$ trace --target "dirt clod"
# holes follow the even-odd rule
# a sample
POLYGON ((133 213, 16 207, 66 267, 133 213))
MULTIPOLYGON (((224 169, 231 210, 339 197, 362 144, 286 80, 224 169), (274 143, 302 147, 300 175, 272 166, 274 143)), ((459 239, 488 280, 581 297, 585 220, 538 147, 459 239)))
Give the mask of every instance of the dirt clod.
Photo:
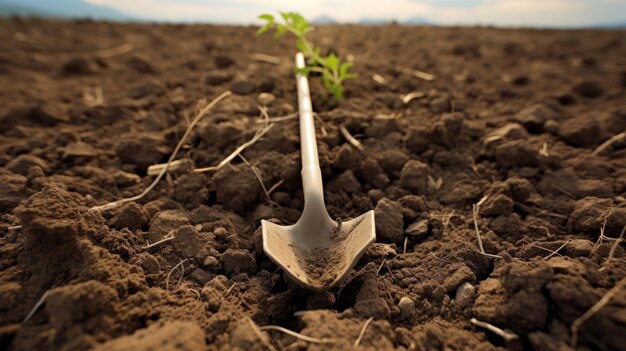
POLYGON ((375 218, 376 230, 378 241, 394 243, 401 241, 404 233, 404 226, 402 214, 402 206, 398 203, 384 197, 383 199, 379 200, 374 211, 375 211, 375 218))

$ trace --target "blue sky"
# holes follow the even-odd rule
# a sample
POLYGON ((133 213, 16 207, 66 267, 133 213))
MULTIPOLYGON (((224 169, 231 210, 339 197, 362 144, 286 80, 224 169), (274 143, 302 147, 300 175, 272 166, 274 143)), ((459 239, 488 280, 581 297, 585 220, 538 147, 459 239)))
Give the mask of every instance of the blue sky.
POLYGON ((314 0, 116 0, 85 0, 90 3, 107 5, 139 17, 171 21, 204 21, 241 24, 256 23, 255 17, 261 13, 281 11, 296 11, 311 19, 323 15, 328 15, 339 21, 357 21, 363 18, 394 19, 401 21, 413 17, 424 17, 435 23, 451 25, 456 24, 484 24, 508 26, 574 27, 602 23, 626 23, 626 0, 314 0))

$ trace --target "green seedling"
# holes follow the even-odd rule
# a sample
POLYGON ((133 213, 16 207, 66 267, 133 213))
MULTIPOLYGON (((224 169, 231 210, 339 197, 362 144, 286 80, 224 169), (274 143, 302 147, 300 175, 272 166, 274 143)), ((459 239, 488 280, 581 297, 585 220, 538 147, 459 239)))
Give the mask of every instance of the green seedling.
POLYGON ((313 28, 304 17, 297 13, 289 12, 279 12, 284 22, 285 23, 277 23, 273 15, 265 14, 258 17, 267 22, 257 31, 257 35, 261 35, 275 27, 276 31, 273 38, 277 39, 290 32, 296 39, 296 48, 303 53, 307 61, 305 67, 296 71, 308 75, 312 72, 320 73, 324 87, 338 100, 343 100, 344 94, 343 81, 357 77, 348 71, 353 65, 351 62, 343 61, 333 53, 326 56, 321 56, 321 49, 315 46, 306 38, 306 34, 312 31, 313 28))

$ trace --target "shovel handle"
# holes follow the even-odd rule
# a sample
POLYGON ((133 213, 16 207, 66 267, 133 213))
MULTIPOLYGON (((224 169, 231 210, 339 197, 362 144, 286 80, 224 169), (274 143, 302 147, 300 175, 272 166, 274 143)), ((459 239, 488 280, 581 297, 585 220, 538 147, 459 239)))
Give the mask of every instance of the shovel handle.
MULTIPOLYGON (((311 98, 307 76, 301 73, 296 73, 299 113, 300 134, 302 169, 302 177, 305 202, 309 199, 309 202, 321 203, 323 208, 323 186, 319 162, 311 98)), ((295 56, 296 68, 300 69, 305 67, 305 59, 303 54, 299 52, 295 56)))

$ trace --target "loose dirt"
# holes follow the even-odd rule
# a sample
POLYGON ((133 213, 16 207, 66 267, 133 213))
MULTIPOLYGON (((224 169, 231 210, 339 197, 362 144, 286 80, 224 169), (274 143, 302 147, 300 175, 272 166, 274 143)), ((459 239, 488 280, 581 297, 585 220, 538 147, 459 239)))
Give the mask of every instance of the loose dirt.
MULTIPOLYGON (((263 218, 290 225, 299 219, 302 206, 297 119, 282 120, 242 155, 257 168, 267 189, 281 181, 268 202, 252 168, 238 159, 215 172, 193 173, 192 168, 215 166, 261 127, 258 97, 261 92, 271 117, 287 116, 297 110, 291 43, 254 37, 255 28, 195 25, 114 24, 86 21, 64 22, 12 19, 0 21, 0 299, 0 348, 10 350, 263 350, 269 342, 276 349, 349 350, 371 316, 358 348, 377 350, 403 349, 418 350, 568 350, 572 340, 571 325, 626 276, 624 242, 617 240, 626 225, 626 139, 618 138, 598 149, 602 143, 626 130, 626 37, 623 31, 571 30, 567 31, 477 28, 331 26, 316 29, 311 40, 353 60, 358 78, 346 83, 346 100, 340 103, 327 98, 318 79, 311 80, 327 206, 332 218, 348 219, 375 209, 377 238, 343 284, 324 293, 305 292, 284 279, 283 272, 264 255, 257 230, 263 218), (155 178, 146 174, 149 165, 165 162, 183 134, 200 98, 212 99, 228 89, 234 93, 198 124, 180 155, 184 165, 169 173, 144 199, 101 214, 88 208, 138 194, 155 178), (275 324, 314 338, 333 338, 333 344, 314 344, 277 331, 256 328, 275 324), (498 258, 479 253, 471 207, 484 197, 477 220, 485 252, 498 258), (473 318, 519 335, 509 341, 471 322, 473 318), (363 152, 351 146, 340 131, 341 124, 364 145, 363 152), (44 301, 27 322, 25 318, 45 293, 44 301), (157 246, 146 246, 174 236, 157 246)), ((621 350, 626 344, 626 291, 622 289, 577 330, 580 350, 621 350)))

